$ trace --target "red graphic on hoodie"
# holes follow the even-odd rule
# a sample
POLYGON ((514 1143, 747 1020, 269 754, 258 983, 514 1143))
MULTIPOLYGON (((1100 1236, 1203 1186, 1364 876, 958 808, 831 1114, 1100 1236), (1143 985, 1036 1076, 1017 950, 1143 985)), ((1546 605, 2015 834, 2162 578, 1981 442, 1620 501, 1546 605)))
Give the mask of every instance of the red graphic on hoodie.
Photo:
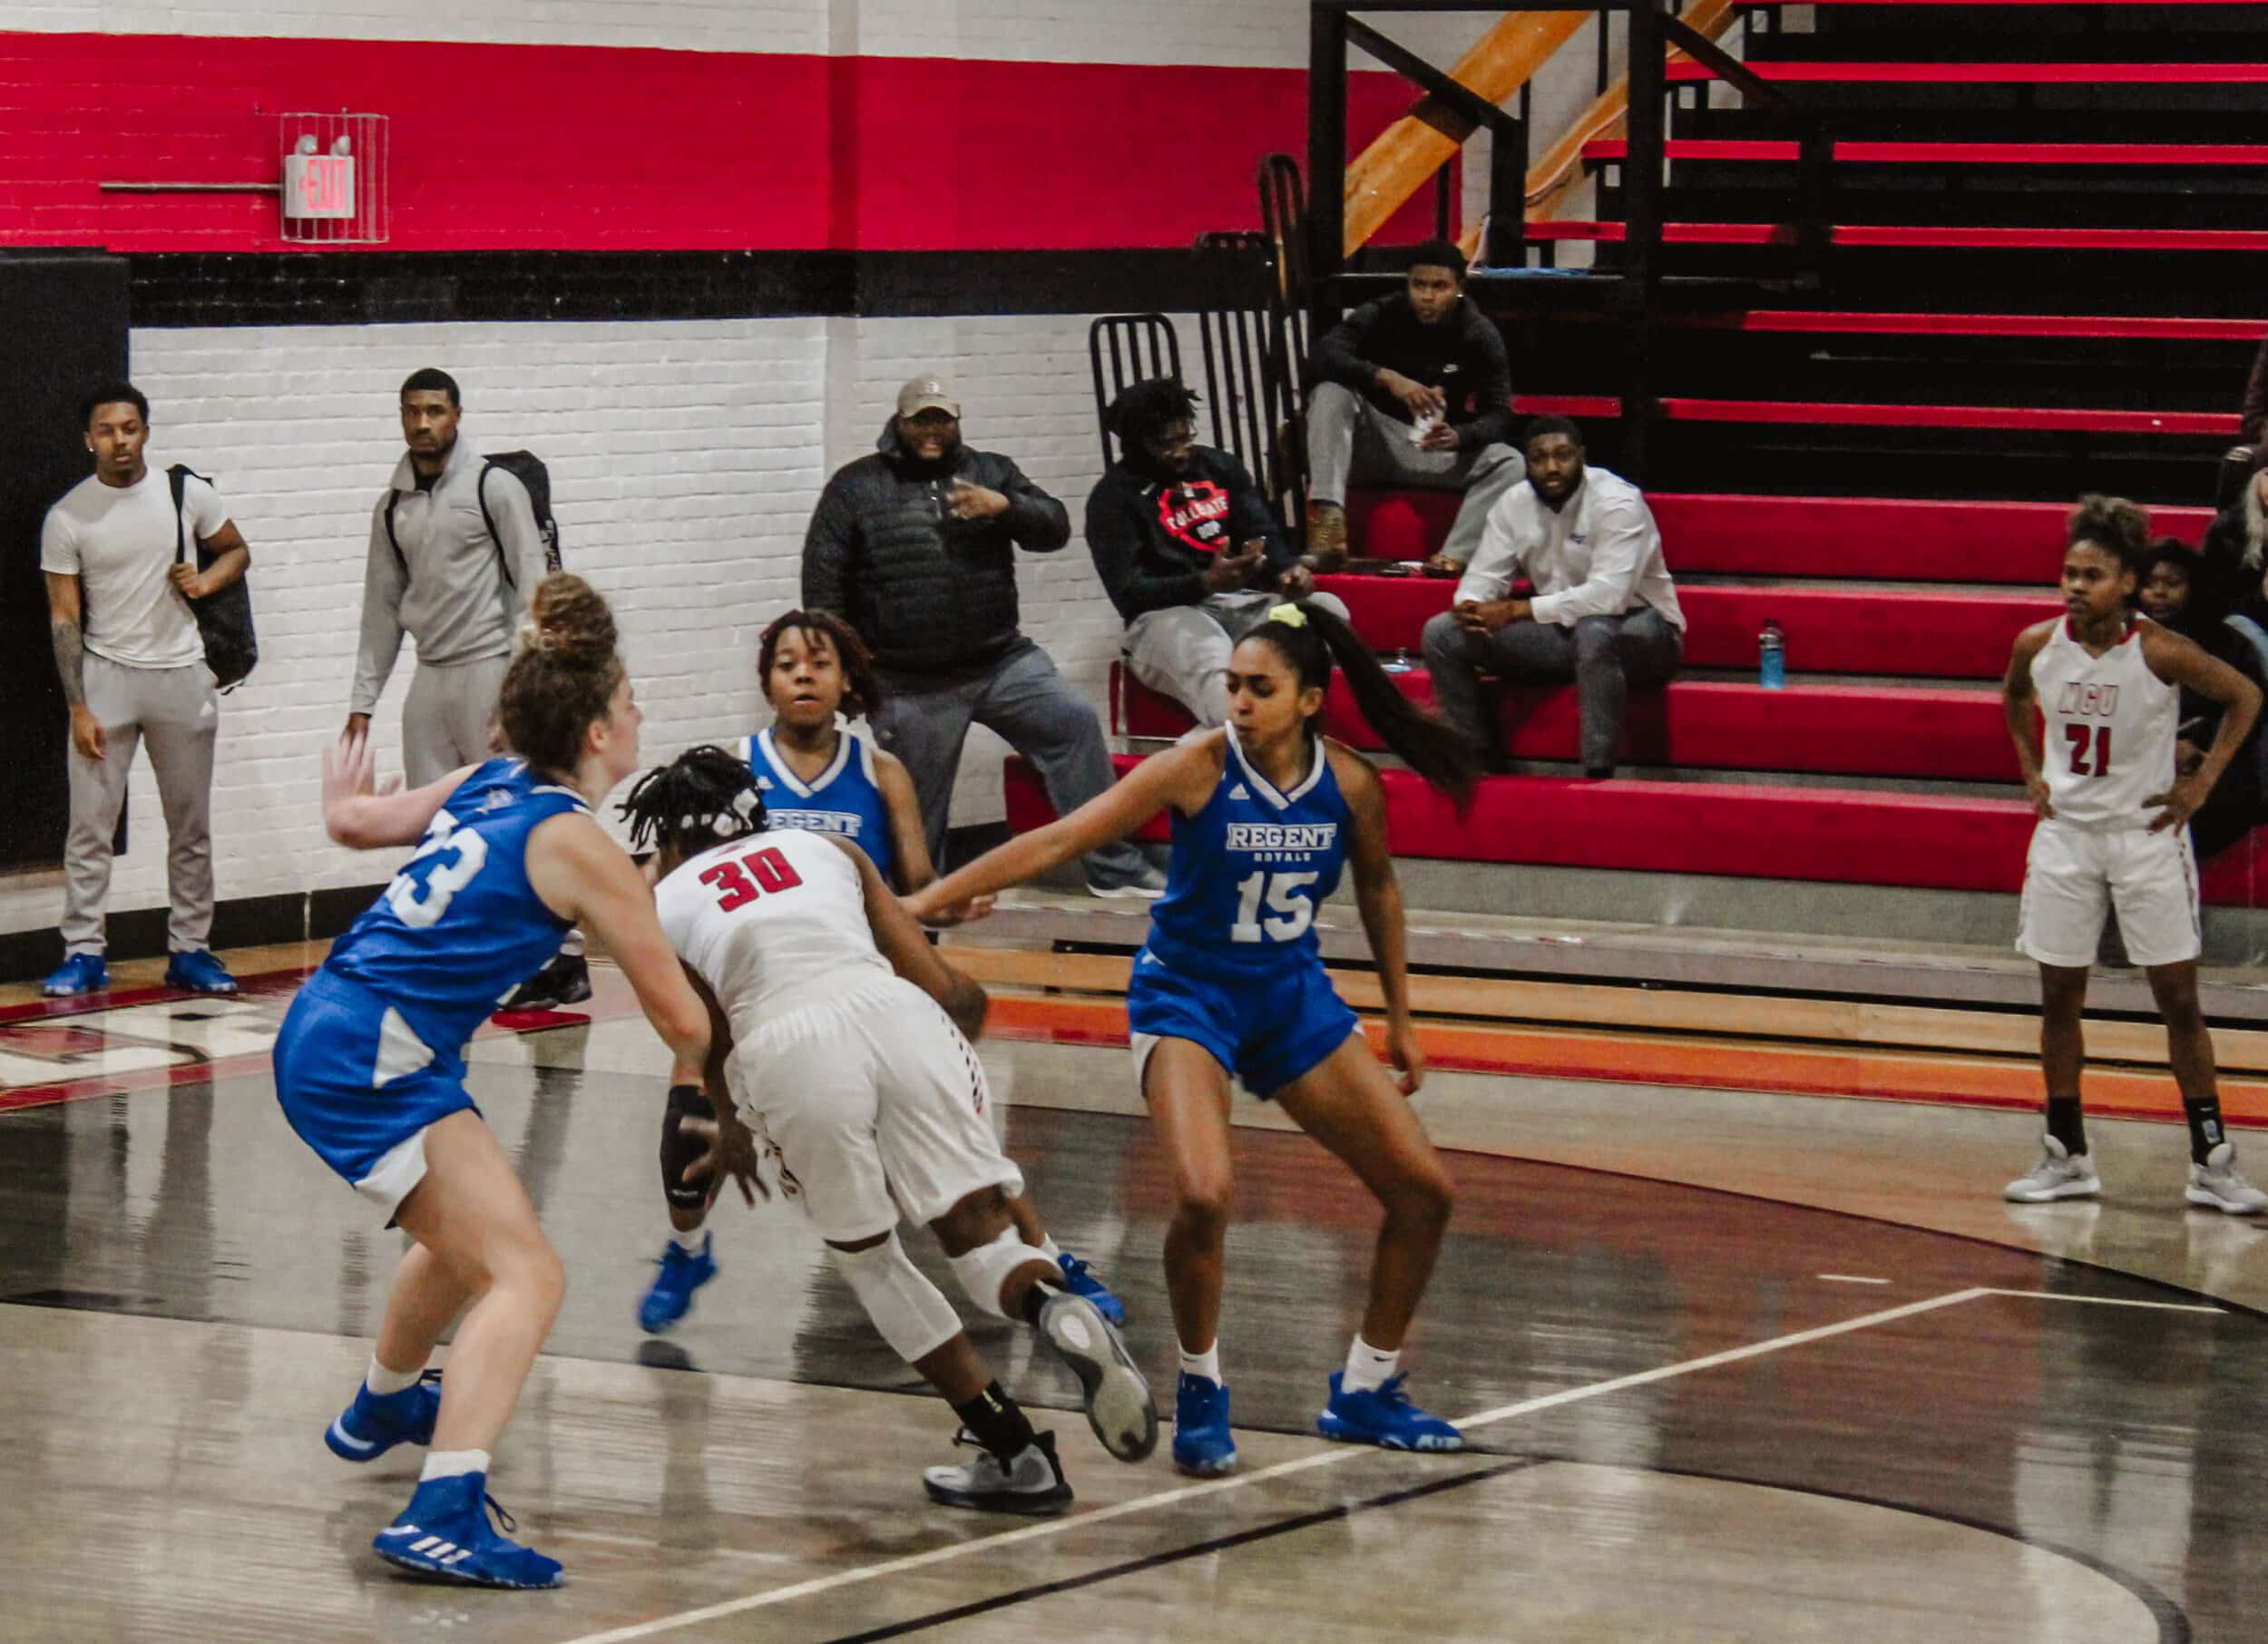
POLYGON ((1230 498, 1226 487, 1208 480, 1195 480, 1159 491, 1159 516, 1161 527, 1169 535, 1195 552, 1217 553, 1227 544, 1230 498))

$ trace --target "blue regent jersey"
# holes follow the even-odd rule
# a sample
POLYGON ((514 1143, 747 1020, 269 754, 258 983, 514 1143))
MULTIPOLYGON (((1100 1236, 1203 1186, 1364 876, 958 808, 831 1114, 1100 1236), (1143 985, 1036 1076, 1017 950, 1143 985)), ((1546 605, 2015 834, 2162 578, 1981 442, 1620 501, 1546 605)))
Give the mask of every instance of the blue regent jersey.
POLYGON ((1165 965, 1189 976, 1248 976, 1318 962, 1318 943, 1312 927, 1316 905, 1336 888, 1342 875, 1349 813, 1321 739, 1310 741, 1312 762, 1306 777, 1288 791, 1279 791, 1249 764, 1233 730, 1227 732, 1221 781, 1206 807, 1193 817, 1173 816, 1168 888, 1153 910, 1149 947, 1165 965))
POLYGON ((355 980, 393 1006, 429 1048, 453 1055, 500 1002, 551 958, 572 924, 552 913, 532 888, 523 861, 528 836, 543 820, 589 808, 572 788, 537 781, 519 758, 496 758, 477 767, 436 813, 417 850, 378 899, 333 947, 324 970, 355 980))
POLYGON ((836 756, 813 783, 800 781, 776 747, 770 728, 745 739, 741 752, 758 780, 770 825, 833 835, 856 845, 874 864, 886 885, 896 886, 894 841, 887 805, 876 778, 874 750, 867 739, 847 731, 839 732, 836 756))

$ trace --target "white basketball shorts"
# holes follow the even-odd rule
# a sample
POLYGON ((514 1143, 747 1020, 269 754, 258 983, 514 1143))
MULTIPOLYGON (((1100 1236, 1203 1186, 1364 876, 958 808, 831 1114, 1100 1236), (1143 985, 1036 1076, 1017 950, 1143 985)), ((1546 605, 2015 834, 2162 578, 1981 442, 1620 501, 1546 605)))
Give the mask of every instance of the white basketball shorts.
POLYGON ((2107 908, 2115 905, 2128 957, 2137 965, 2151 966, 2195 960, 2202 951, 2197 876, 2188 828, 2088 832, 2050 819, 2038 823, 2031 842, 2022 895, 2018 950, 2044 965, 2077 968, 2094 964, 2107 908))
POLYGON ((823 1239, 850 1244, 892 1229, 902 1215, 919 1224, 933 1221, 973 1192, 996 1185, 1013 1196, 1022 1190, 1022 1172, 1002 1151, 992 1130, 989 1088, 977 1053, 930 995, 899 977, 859 983, 846 995, 795 1009, 735 1048, 733 1093, 748 1122, 776 1145, 823 1239))

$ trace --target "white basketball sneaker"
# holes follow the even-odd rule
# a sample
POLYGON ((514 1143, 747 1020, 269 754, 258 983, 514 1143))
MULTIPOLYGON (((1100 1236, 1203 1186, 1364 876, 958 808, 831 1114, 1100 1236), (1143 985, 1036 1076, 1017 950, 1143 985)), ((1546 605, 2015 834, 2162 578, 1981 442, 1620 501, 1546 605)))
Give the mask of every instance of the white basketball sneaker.
POLYGON ((1064 1510, 1074 1498, 1057 1459, 1052 1433, 1041 1433, 1014 1457, 1003 1459, 982 1448, 964 1428, 955 1438, 955 1443, 977 1449, 976 1459, 963 1466, 925 1469, 923 1482, 931 1499, 938 1504, 985 1512, 1045 1515, 1064 1510))
MULTIPOLYGON (((2073 1154, 2052 1135, 2043 1134, 2043 1158, 2029 1172, 2008 1183, 2003 1190, 2005 1199, 2023 1203, 2046 1203, 2066 1199, 2091 1196, 2100 1193, 2100 1182, 2088 1154, 2073 1154)), ((2196 1190, 2193 1170, 2193 1199, 2196 1190)))
POLYGON ((2268 1209, 2268 1195, 2246 1180, 2234 1168, 2234 1144, 2224 1141, 2211 1149, 2204 1164, 2191 1164, 2185 1198, 2189 1204, 2218 1209, 2233 1216, 2253 1216, 2268 1209))

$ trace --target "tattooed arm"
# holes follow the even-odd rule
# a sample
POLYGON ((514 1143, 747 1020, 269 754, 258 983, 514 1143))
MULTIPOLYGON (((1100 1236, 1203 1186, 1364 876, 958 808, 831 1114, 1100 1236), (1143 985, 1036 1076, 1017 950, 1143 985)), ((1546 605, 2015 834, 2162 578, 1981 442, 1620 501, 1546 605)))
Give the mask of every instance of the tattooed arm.
POLYGON ((44 572, 51 615, 51 638, 64 694, 70 711, 72 739, 76 750, 84 758, 100 761, 105 755, 105 738, 101 722, 86 704, 84 692, 82 586, 78 575, 44 572))

